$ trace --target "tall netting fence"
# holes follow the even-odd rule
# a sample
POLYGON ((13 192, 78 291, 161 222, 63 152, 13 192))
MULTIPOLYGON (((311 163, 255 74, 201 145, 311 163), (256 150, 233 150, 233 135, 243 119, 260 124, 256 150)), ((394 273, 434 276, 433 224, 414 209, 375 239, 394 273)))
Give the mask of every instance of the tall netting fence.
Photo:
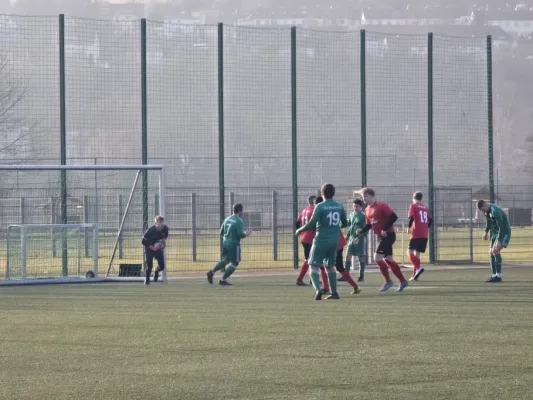
MULTIPOLYGON (((34 164, 59 163, 60 158, 59 79, 59 51, 58 47, 59 29, 59 17, 0 16, 0 163, 13 164, 19 163, 34 164)), ((8 178, 0 177, 0 185, 8 178)))

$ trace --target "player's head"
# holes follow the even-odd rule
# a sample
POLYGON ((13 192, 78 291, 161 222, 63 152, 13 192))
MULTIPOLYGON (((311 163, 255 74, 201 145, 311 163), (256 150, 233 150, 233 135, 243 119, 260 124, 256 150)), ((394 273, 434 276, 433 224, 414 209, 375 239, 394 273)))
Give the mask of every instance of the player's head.
POLYGON ((363 206, 364 204, 362 200, 358 198, 353 200, 353 208, 354 212, 358 213, 362 212, 363 206))
POLYGON ((333 184, 327 183, 321 187, 321 191, 322 197, 326 200, 330 200, 334 197, 335 193, 335 188, 333 184))
POLYGON ((375 203, 375 193, 374 189, 367 187, 362 189, 358 192, 362 197, 364 203, 371 206, 375 203))
POLYGON ((309 196, 307 200, 309 205, 314 205, 316 200, 316 196, 312 195, 310 196, 309 196))
POLYGON ((413 203, 421 202, 423 198, 423 196, 422 192, 418 191, 413 194, 413 203))
POLYGON ((323 202, 323 197, 321 196, 317 196, 315 200, 315 204, 319 204, 319 203, 323 202))
POLYGON ((155 217, 154 221, 154 225, 158 230, 162 230, 164 226, 164 217, 163 217, 159 215, 155 217))
POLYGON ((477 208, 484 213, 488 213, 490 209, 490 207, 489 203, 484 200, 479 200, 477 203, 477 208))
POLYGON ((238 203, 233 206, 233 214, 239 216, 241 216, 243 211, 243 205, 240 203, 238 203))

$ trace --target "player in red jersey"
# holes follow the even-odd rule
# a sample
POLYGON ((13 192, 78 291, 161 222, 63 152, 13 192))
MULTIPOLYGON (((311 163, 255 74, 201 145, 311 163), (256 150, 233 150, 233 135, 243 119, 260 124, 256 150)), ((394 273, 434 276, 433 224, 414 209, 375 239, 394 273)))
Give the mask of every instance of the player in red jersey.
POLYGON ((432 218, 426 205, 422 203, 423 194, 420 192, 415 192, 413 195, 413 203, 408 210, 409 226, 408 231, 411 235, 408 252, 408 256, 413 266, 413 274, 409 281, 415 280, 416 282, 425 269, 421 267, 420 254, 425 253, 427 246, 429 234, 429 229, 432 224, 432 218))
POLYGON ((366 223, 365 227, 357 230, 357 234, 363 234, 372 229, 379 243, 375 253, 375 261, 386 281, 379 291, 384 292, 394 286, 387 269, 390 268, 394 275, 400 280, 400 284, 396 292, 401 292, 409 285, 405 279, 398 264, 393 260, 393 246, 396 239, 394 224, 398 218, 388 204, 376 201, 375 196, 375 191, 371 188, 364 188, 359 191, 367 208, 365 209, 366 223))
MULTIPOLYGON (((300 241, 304 250, 304 261, 296 281, 296 285, 302 286, 306 286, 303 280, 305 276, 308 271, 309 267, 308 261, 314 237, 315 237, 315 230, 308 230, 310 231, 305 231, 300 234, 300 241)), ((314 209, 316 202, 317 196, 308 196, 308 205, 300 213, 297 219, 296 224, 298 228, 308 223, 311 219, 314 209)), ((326 283, 327 290, 329 288, 326 283)), ((327 279, 324 280, 327 282, 327 279)), ((325 270, 324 273, 325 276, 325 270)))

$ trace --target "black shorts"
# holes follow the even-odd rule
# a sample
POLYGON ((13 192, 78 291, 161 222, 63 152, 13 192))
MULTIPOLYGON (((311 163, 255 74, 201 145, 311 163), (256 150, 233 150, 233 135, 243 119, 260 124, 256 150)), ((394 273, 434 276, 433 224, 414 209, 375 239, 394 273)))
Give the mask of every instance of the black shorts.
POLYGON ((380 236, 377 237, 378 243, 377 249, 376 250, 376 254, 379 254, 385 256, 385 257, 394 255, 393 254, 393 246, 396 240, 396 233, 392 232, 388 232, 386 237, 384 238, 380 236))
POLYGON ((310 252, 312 245, 313 244, 307 243, 301 243, 303 247, 304 251, 304 258, 305 260, 309 260, 310 252))
POLYGON ((409 250, 414 251, 421 253, 425 253, 427 247, 428 239, 429 238, 412 238, 414 239, 410 239, 409 246, 409 250))

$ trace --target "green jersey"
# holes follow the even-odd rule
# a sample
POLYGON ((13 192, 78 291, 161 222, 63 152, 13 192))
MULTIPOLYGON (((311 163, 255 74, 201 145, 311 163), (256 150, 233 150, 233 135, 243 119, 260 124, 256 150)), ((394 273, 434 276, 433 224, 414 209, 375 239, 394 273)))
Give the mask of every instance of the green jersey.
POLYGON ((220 235, 223 236, 223 241, 226 243, 240 244, 240 240, 245 237, 245 233, 244 224, 241 218, 237 215, 233 215, 225 219, 225 220, 221 226, 220 235))
POLYGON ((316 230, 315 242, 332 243, 338 242, 340 235, 340 229, 347 226, 347 219, 345 210, 342 204, 333 200, 326 200, 317 205, 314 209, 312 216, 309 222, 299 229, 299 231, 316 230))
POLYGON ((349 215, 348 220, 348 230, 347 234, 350 239, 351 239, 355 238, 357 229, 363 229, 366 224, 366 218, 364 212, 357 213, 353 212, 349 215))
POLYGON ((493 203, 489 204, 490 209, 488 213, 485 214, 486 219, 486 223, 485 232, 490 232, 492 237, 496 237, 499 242, 503 241, 506 235, 510 234, 511 228, 507 216, 503 210, 498 206, 493 203))

